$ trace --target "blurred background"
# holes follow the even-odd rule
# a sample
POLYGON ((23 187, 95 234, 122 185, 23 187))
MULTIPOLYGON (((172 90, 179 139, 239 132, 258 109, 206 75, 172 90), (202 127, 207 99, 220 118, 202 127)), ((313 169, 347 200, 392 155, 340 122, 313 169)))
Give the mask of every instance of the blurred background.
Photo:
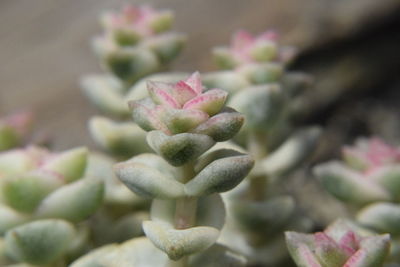
POLYGON ((54 147, 60 149, 85 144, 93 144, 89 136, 86 125, 87 119, 96 112, 83 95, 78 85, 79 78, 85 74, 100 72, 100 67, 89 45, 90 38, 102 32, 98 23, 98 13, 108 9, 119 9, 123 4, 130 3, 138 4, 147 3, 157 8, 169 8, 175 11, 176 21, 174 29, 188 34, 188 43, 183 53, 170 69, 189 71, 208 71, 214 69, 210 51, 213 46, 228 44, 232 33, 241 28, 257 33, 270 29, 277 29, 282 35, 283 43, 296 45, 301 53, 290 68, 309 72, 315 76, 315 83, 312 89, 306 92, 308 101, 300 123, 320 124, 326 127, 321 157, 329 155, 323 151, 336 151, 339 144, 352 142, 356 135, 379 135, 391 142, 400 142, 400 51, 400 0, 218 0, 158 0, 144 1, 90 0, 73 1, 67 0, 0 0, 0 114, 4 115, 21 109, 33 109, 36 113, 35 129, 54 137, 54 147))

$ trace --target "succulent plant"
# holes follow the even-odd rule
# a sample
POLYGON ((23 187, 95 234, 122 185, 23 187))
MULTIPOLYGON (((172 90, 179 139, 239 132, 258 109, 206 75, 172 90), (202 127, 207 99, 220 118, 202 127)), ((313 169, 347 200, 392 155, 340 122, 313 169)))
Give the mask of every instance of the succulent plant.
POLYGON ((158 11, 148 6, 127 6, 120 12, 110 12, 103 15, 101 19, 105 32, 102 36, 98 37, 93 40, 93 47, 107 69, 126 84, 131 85, 139 78, 159 70, 165 64, 169 62, 179 54, 185 39, 181 34, 175 33, 169 31, 173 21, 173 16, 171 11, 165 10, 158 11))
POLYGON ((390 237, 388 234, 380 235, 369 234, 348 222, 339 220, 326 228, 325 231, 312 234, 305 234, 294 232, 286 232, 286 242, 291 255, 298 267, 320 267, 324 266, 329 267, 376 267, 383 266, 385 259, 389 253, 390 243, 390 237))
POLYGON ((319 178, 322 184, 326 190, 337 198, 347 203, 355 204, 360 206, 379 201, 389 201, 398 202, 400 199, 400 149, 392 147, 386 144, 381 140, 377 138, 366 139, 362 138, 357 141, 355 147, 344 147, 342 151, 344 162, 334 161, 318 165, 314 170, 315 175, 319 178))
MULTIPOLYGON (((200 257, 214 257, 223 265, 234 260, 236 266, 242 266, 244 258, 229 256, 229 249, 215 243, 225 220, 225 208, 219 193, 229 191, 241 182, 255 164, 250 156, 231 149, 215 149, 206 153, 215 143, 231 139, 239 130, 243 122, 243 116, 232 109, 224 106, 227 96, 225 91, 218 89, 205 90, 201 82, 199 73, 195 73, 186 79, 176 83, 148 82, 149 97, 129 102, 134 120, 141 127, 147 131, 147 141, 156 154, 145 153, 115 165, 114 169, 118 177, 130 190, 143 197, 153 199, 150 215, 151 220, 143 222, 143 228, 148 240, 134 239, 127 243, 143 242, 143 255, 154 255, 146 260, 146 266, 157 260, 167 263, 167 258, 155 250, 155 246, 167 255, 171 264, 175 266, 186 266, 189 262, 195 266, 205 266, 206 261, 196 259, 200 257), (208 250, 212 246, 216 249, 208 250)), ((115 255, 123 261, 124 247, 131 245, 123 245, 119 248, 111 247, 102 249, 100 254, 106 257, 115 255)), ((84 259, 80 259, 72 266, 92 266, 84 259)), ((132 255, 130 262, 140 261, 141 255, 132 255)), ((91 262, 98 256, 89 256, 91 262)))
POLYGON ((7 150, 22 144, 25 140, 30 130, 33 118, 33 114, 30 112, 20 112, 5 117, 0 119, 0 151, 7 150))
POLYGON ((126 103, 128 98, 132 99, 129 95, 130 87, 142 77, 160 71, 179 54, 185 42, 185 37, 181 34, 170 31, 173 20, 173 13, 168 10, 156 10, 148 6, 135 6, 129 5, 119 12, 107 12, 102 16, 101 21, 104 28, 104 33, 93 40, 93 46, 96 53, 101 60, 103 65, 109 74, 85 76, 82 80, 81 85, 89 99, 99 110, 108 115, 119 119, 120 121, 104 117, 97 116, 90 120, 89 127, 94 140, 100 148, 118 157, 128 158, 133 155, 151 151, 144 141, 145 132, 129 120, 130 112, 126 103))
POLYGON ((33 264, 48 264, 58 261, 68 253, 81 246, 80 242, 86 232, 78 227, 77 223, 84 221, 99 207, 103 196, 103 181, 94 177, 83 177, 86 166, 87 150, 83 148, 72 149, 61 153, 52 153, 45 149, 31 146, 24 149, 11 150, 0 153, 0 234, 4 243, 4 247, 8 260, 33 264))
POLYGON ((245 116, 245 122, 239 133, 233 141, 247 149, 256 161, 255 167, 244 182, 236 189, 224 195, 227 206, 229 220, 221 238, 221 242, 246 255, 252 264, 262 264, 270 266, 279 265, 288 256, 285 249, 283 230, 288 229, 306 230, 310 225, 310 221, 300 214, 293 198, 284 188, 283 181, 306 160, 315 149, 321 130, 317 127, 294 129, 292 119, 297 95, 310 83, 311 79, 308 75, 297 72, 291 72, 286 70, 287 65, 294 55, 294 49, 279 44, 277 33, 270 31, 263 33, 258 36, 253 36, 244 31, 240 31, 232 37, 232 43, 230 47, 219 47, 214 50, 214 56, 219 67, 224 70, 206 74, 204 80, 207 88, 220 87, 231 94, 226 103, 241 113, 245 116))
POLYGON ((345 146, 342 150, 343 162, 335 161, 320 164, 314 168, 314 173, 320 181, 323 187, 332 195, 347 205, 352 211, 356 211, 355 218, 357 222, 380 233, 390 233, 393 239, 391 253, 391 258, 396 261, 400 261, 399 246, 400 228, 397 223, 400 218, 400 207, 399 202, 400 198, 400 149, 389 145, 377 137, 374 137, 369 139, 363 138, 358 139, 354 147, 345 146))
POLYGON ((285 67, 296 56, 296 51, 293 47, 285 46, 279 44, 279 35, 273 31, 267 31, 256 36, 251 35, 250 33, 244 30, 240 30, 233 35, 230 47, 216 47, 213 51, 214 60, 221 71, 210 73, 205 77, 205 82, 207 86, 218 86, 232 92, 254 85, 277 82, 282 80, 291 90, 293 94, 297 93, 299 88, 304 84, 310 83, 310 77, 302 73, 289 73, 285 71, 285 67))

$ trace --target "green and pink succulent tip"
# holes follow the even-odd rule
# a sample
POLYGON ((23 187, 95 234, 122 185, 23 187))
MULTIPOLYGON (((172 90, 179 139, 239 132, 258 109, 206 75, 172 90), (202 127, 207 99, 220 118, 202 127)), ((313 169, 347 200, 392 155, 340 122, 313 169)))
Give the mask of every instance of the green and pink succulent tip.
POLYGON ((367 236, 359 234, 357 230, 350 228, 346 222, 338 220, 324 231, 311 234, 305 234, 294 232, 286 232, 286 240, 289 251, 296 264, 300 267, 323 267, 327 266, 332 267, 376 267, 383 266, 385 259, 389 252, 390 246, 390 237, 388 234, 380 235, 373 235, 367 236))
POLYGON ((343 155, 343 161, 333 161, 321 164, 314 168, 314 173, 320 180, 325 189, 337 198, 343 201, 359 205, 363 205, 380 201, 392 201, 397 202, 400 198, 400 185, 398 181, 400 176, 400 149, 387 144, 379 138, 374 137, 369 139, 362 138, 357 141, 355 146, 345 146, 342 151, 343 155))
POLYGON ((258 47, 268 45, 272 46, 276 46, 277 41, 279 37, 275 31, 268 31, 264 32, 257 36, 254 36, 248 32, 244 30, 239 30, 234 34, 232 38, 230 50, 237 60, 244 63, 247 62, 252 62, 256 60, 254 56, 255 51, 258 47))
POLYGON ((385 165, 398 164, 400 163, 400 148, 391 146, 378 137, 373 137, 369 139, 362 138, 357 141, 355 146, 345 146, 342 150, 343 158, 350 163, 355 164, 359 168, 366 173, 370 173, 376 170, 385 165))
POLYGON ((103 22, 106 28, 113 30, 117 29, 130 31, 135 32, 138 36, 143 37, 148 37, 164 31, 169 30, 173 19, 172 16, 172 12, 168 10, 157 10, 147 5, 136 6, 134 5, 127 5, 119 12, 114 12, 106 13, 103 18, 103 22))
POLYGON ((280 63, 285 64, 289 62, 294 58, 296 51, 293 47, 279 45, 279 35, 273 30, 266 31, 258 35, 254 35, 244 30, 238 30, 232 37, 230 46, 226 47, 216 47, 213 52, 216 62, 221 68, 228 69, 233 69, 235 68, 239 70, 243 67, 256 64, 265 63, 280 63))
POLYGON ((186 79, 173 83, 169 83, 148 81, 147 87, 150 97, 137 101, 130 101, 129 106, 133 112, 134 121, 142 128, 147 131, 160 130, 169 135, 181 133, 190 133, 205 134, 210 136, 216 141, 224 141, 233 137, 243 124, 244 117, 233 109, 224 107, 227 96, 227 92, 221 89, 207 89, 203 86, 199 72, 195 72, 186 79))

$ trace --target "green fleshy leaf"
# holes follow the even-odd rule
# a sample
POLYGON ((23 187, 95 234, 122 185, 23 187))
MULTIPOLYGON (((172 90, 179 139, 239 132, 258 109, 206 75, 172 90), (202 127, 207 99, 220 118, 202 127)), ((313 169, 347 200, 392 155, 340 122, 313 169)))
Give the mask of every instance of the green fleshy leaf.
POLYGON ((318 142, 318 140, 321 134, 321 129, 316 127, 312 127, 300 130, 295 133, 287 140, 275 151, 265 159, 260 162, 262 169, 270 175, 279 176, 286 174, 298 166, 313 153, 318 142))
POLYGON ((225 69, 229 70, 230 69, 234 69, 238 64, 238 63, 232 55, 232 54, 229 49, 228 49, 224 47, 217 47, 212 50, 212 52, 214 61, 217 66, 221 69, 225 69))
POLYGON ((106 262, 108 258, 118 250, 118 245, 116 244, 109 244, 91 251, 87 254, 78 259, 71 264, 71 267, 108 267, 106 262))
POLYGON ((65 253, 75 234, 75 230, 71 224, 61 220, 56 220, 41 220, 22 225, 7 232, 5 237, 8 254, 12 256, 16 260, 36 265, 51 263, 58 259, 65 253))
POLYGON ((45 165, 42 166, 43 169, 51 171, 61 175, 66 182, 71 182, 76 180, 82 177, 86 167, 88 152, 87 148, 83 147, 79 147, 81 148, 76 148, 63 152, 55 157, 51 160, 47 161, 45 165))
POLYGON ((131 28, 125 27, 121 27, 113 30, 112 32, 113 38, 118 45, 123 46, 132 46, 136 45, 141 38, 140 34, 135 30, 131 28))
POLYGON ((390 245, 390 237, 387 233, 386 235, 373 236, 363 239, 360 244, 360 248, 342 267, 382 267, 385 261, 385 260, 389 253, 390 245))
POLYGON ((104 62, 107 68, 116 76, 122 80, 127 84, 132 84, 139 79, 151 73, 155 72, 160 68, 159 63, 157 58, 154 53, 146 49, 142 48, 135 48, 127 47, 116 50, 106 52, 104 56, 104 62))
POLYGON ((159 171, 153 168, 141 163, 137 163, 130 161, 129 161, 116 164, 114 168, 116 174, 123 183, 131 190, 137 194, 144 197, 153 198, 159 198, 163 199, 176 198, 180 197, 184 195, 183 185, 175 180, 170 178, 159 171))
POLYGON ((400 235, 400 205, 389 203, 381 202, 383 203, 376 203, 369 205, 360 211, 357 216, 357 221, 363 225, 382 233, 389 233, 396 236, 400 235))
POLYGON ((288 196, 278 196, 262 202, 258 202, 242 201, 233 203, 232 209, 234 215, 240 226, 246 230, 263 232, 267 236, 271 236, 276 233, 282 231, 287 225, 294 211, 295 207, 293 198, 288 196))
POLYGON ((16 146, 19 144, 20 140, 20 139, 18 135, 15 130, 10 127, 9 127, 6 125, 1 125, 1 122, 0 124, 0 151, 6 150, 16 146))
POLYGON ((71 264, 71 267, 129 267, 133 266, 137 267, 158 266, 166 266, 168 259, 165 253, 158 249, 145 237, 135 238, 123 243, 119 246, 115 244, 105 246, 97 249, 82 257, 71 264))
MULTIPOLYGON (((0 219, 1 217, 0 224, 0 235, 2 235, 8 230, 27 221, 28 217, 24 214, 12 209, 12 208, 8 207, 4 205, 0 204, 0 219)), ((1 265, 1 260, 0 263, 1 265)))
POLYGON ((276 43, 268 41, 263 41, 265 42, 259 42, 251 49, 250 54, 253 59, 259 62, 266 62, 274 60, 278 55, 278 47, 276 43))
POLYGON ((298 267, 323 267, 318 261, 315 256, 313 252, 314 248, 313 235, 309 234, 305 234, 288 231, 289 232, 285 232, 285 236, 288 249, 291 256, 294 261, 298 267))
POLYGON ((11 175, 21 174, 37 167, 37 163, 36 160, 23 150, 12 150, 0 153, 0 171, 2 176, 11 175))
POLYGON ((232 143, 228 143, 226 147, 222 146, 226 144, 227 143, 217 143, 217 145, 215 146, 209 151, 200 157, 196 163, 195 167, 195 171, 198 172, 205 168, 208 165, 214 161, 218 159, 236 156, 245 155, 244 151, 240 152, 238 151, 238 147, 233 146, 233 147, 228 146, 232 143))
POLYGON ((153 131, 148 133, 147 140, 150 146, 154 150, 167 161, 174 166, 180 166, 197 158, 215 144, 211 137, 204 135, 199 134, 185 133, 169 136, 164 133, 160 131, 153 131))
POLYGON ((253 159, 247 155, 240 156, 236 156, 219 159, 214 161, 207 166, 189 182, 185 186, 185 190, 188 195, 193 196, 198 196, 220 192, 228 191, 238 185, 250 171, 254 164, 253 159))
POLYGON ((123 92, 121 83, 117 80, 111 77, 103 75, 91 75, 83 78, 81 82, 81 86, 84 92, 91 102, 101 111, 107 114, 122 118, 129 117, 130 113, 127 105, 125 100, 123 96, 123 92))
POLYGON ((270 130, 276 123, 282 113, 285 99, 283 90, 276 84, 269 85, 263 85, 250 87, 245 90, 242 90, 233 96, 228 103, 228 105, 234 108, 239 112, 245 115, 245 127, 249 127, 255 129, 270 130))
POLYGON ((370 203, 372 202, 389 200, 391 194, 374 182, 358 173, 337 162, 331 162, 329 163, 322 164, 314 168, 314 173, 320 180, 324 188, 335 197, 343 201, 361 205, 370 203))
POLYGON ((378 170, 375 171, 370 177, 371 179, 375 181, 381 185, 387 190, 390 192, 394 201, 399 202, 400 200, 400 165, 391 165, 387 166, 383 166, 378 170))
POLYGON ((257 63, 253 64, 249 64, 245 65, 240 68, 239 72, 245 76, 250 80, 252 84, 263 84, 275 82, 279 81, 283 73, 283 65, 279 63, 257 63))
POLYGON ((227 91, 230 95, 234 94, 244 88, 251 86, 251 84, 246 78, 234 71, 219 71, 215 72, 207 73, 203 75, 203 84, 208 88, 219 88, 227 91))
POLYGON ((324 232, 321 232, 314 234, 315 244, 315 254, 322 266, 342 266, 347 260, 348 256, 336 242, 324 232))
POLYGON ((86 178, 64 186, 55 191, 45 198, 40 205, 36 214, 38 217, 47 218, 58 218, 67 220, 73 222, 79 222, 87 218, 97 210, 101 203, 103 198, 104 186, 102 181, 90 178, 86 178))
POLYGON ((166 109, 164 114, 162 116, 162 120, 168 128, 172 134, 175 134, 187 132, 191 130, 208 119, 209 118, 208 114, 200 110, 196 110, 192 109, 191 110, 175 109, 166 109))
POLYGON ((183 109, 193 109, 200 110, 205 112, 209 115, 212 116, 220 112, 224 105, 227 98, 228 94, 226 91, 219 89, 211 89, 199 95, 186 102, 183 107, 183 109))
MULTIPOLYGON (((165 132, 169 132, 168 128, 161 122, 158 116, 157 112, 157 108, 153 101, 148 97, 137 101, 129 101, 128 104, 132 112, 133 119, 136 124, 140 126, 143 130, 148 131, 157 130, 161 130, 165 132)), ((158 106, 159 108, 163 108, 162 106, 158 106)))
POLYGON ((43 199, 51 192, 63 184, 63 180, 59 177, 47 172, 34 172, 3 179, 0 188, 2 191, 2 197, 5 203, 16 210, 22 212, 33 212, 43 199))
POLYGON ((178 260, 185 256, 202 251, 206 249, 216 242, 219 232, 217 229, 210 227, 196 227, 180 230, 173 229, 164 224, 150 221, 143 222, 143 228, 147 237, 151 240, 153 244, 168 255, 171 260, 178 260))
POLYGON ((170 29, 174 20, 174 17, 172 12, 168 10, 164 11, 158 13, 156 17, 152 19, 150 27, 156 33, 161 33, 166 31, 170 29))
POLYGON ((89 128, 92 136, 97 144, 103 149, 113 154, 125 157, 152 151, 145 141, 147 133, 134 123, 128 122, 117 123, 104 117, 97 117, 97 116, 90 119, 89 124, 89 128))
POLYGON ((216 115, 212 117, 192 130, 193 133, 203 134, 211 136, 216 142, 226 141, 232 138, 240 129, 243 124, 244 120, 244 116, 238 112, 232 111, 223 112, 216 115))
POLYGON ((167 64, 177 57, 182 50, 186 43, 186 39, 185 35, 177 33, 169 33, 160 35, 147 40, 144 45, 148 47, 157 55, 161 63, 167 64))

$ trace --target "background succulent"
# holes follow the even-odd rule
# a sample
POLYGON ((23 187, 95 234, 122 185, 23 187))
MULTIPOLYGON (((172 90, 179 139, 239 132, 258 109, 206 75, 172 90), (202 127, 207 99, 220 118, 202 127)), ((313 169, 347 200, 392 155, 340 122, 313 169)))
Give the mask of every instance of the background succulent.
POLYGON ((380 233, 390 233, 392 236, 392 241, 391 258, 396 262, 400 259, 398 254, 399 232, 398 222, 400 213, 400 208, 398 204, 399 198, 400 164, 400 151, 397 147, 393 147, 377 137, 374 137, 369 139, 363 138, 358 139, 354 147, 346 146, 342 148, 343 161, 334 161, 320 164, 314 168, 314 172, 324 188, 332 195, 343 202, 353 214, 355 221, 380 233))
POLYGON ((103 196, 103 181, 94 177, 84 177, 87 157, 87 150, 83 148, 72 149, 61 153, 52 153, 46 149, 35 147, 26 147, 28 148, 11 150, 0 153, 0 232, 4 247, 2 248, 7 256, 1 264, 5 265, 9 262, 15 261, 33 264, 49 264, 58 261, 63 262, 69 254, 82 253, 87 245, 87 230, 84 224, 79 224, 92 215, 101 203, 103 196))
POLYGON ((376 267, 383 266, 385 259, 389 253, 390 243, 390 237, 388 234, 382 235, 371 234, 347 221, 339 220, 330 225, 323 232, 319 232, 312 234, 305 234, 293 232, 286 232, 286 240, 289 251, 297 266, 302 267, 320 267, 324 266, 335 267, 356 267, 354 266, 376 267))

